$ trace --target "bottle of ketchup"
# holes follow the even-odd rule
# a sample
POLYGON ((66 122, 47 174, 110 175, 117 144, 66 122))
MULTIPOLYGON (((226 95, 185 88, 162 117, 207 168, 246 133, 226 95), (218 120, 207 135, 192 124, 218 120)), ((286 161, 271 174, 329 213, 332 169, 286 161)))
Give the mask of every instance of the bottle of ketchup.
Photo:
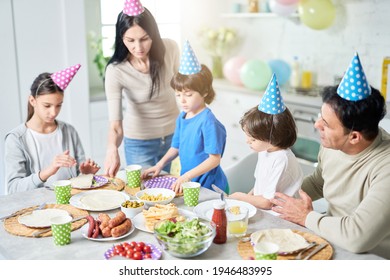
POLYGON ((217 244, 221 244, 226 243, 227 239, 227 219, 225 209, 225 201, 221 201, 214 202, 214 211, 212 217, 212 222, 214 222, 216 229, 216 235, 214 239, 213 238, 213 242, 217 244))

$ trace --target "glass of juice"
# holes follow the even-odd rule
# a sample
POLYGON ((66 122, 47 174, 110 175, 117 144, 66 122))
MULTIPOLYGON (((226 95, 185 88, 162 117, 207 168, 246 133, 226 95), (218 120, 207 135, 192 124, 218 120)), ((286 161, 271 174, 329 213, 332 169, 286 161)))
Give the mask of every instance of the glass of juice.
POLYGON ((241 206, 229 206, 226 211, 228 223, 227 227, 229 235, 231 235, 237 237, 241 237, 245 235, 246 235, 248 227, 248 215, 249 211, 247 207, 241 206))

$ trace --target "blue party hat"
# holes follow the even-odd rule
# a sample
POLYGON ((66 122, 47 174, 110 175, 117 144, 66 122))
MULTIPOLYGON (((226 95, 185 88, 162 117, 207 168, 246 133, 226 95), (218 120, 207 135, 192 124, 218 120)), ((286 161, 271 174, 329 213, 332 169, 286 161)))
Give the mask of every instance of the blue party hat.
POLYGON ((260 103, 258 106, 258 110, 268 114, 272 114, 273 115, 281 113, 285 111, 286 107, 283 101, 276 76, 274 73, 268 85, 260 103))
POLYGON ((359 57, 356 52, 344 76, 337 89, 338 95, 347 100, 352 101, 357 101, 362 100, 368 97, 371 93, 371 88, 367 80, 360 61, 359 57))
POLYGON ((199 73, 201 70, 201 66, 192 48, 187 40, 184 45, 183 51, 181 56, 179 69, 179 73, 185 75, 189 75, 199 73))

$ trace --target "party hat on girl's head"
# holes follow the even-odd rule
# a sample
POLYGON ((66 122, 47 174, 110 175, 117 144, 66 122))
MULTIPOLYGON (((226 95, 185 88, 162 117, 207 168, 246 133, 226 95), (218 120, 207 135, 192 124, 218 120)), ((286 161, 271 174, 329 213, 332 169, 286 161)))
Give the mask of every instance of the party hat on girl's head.
POLYGON ((65 69, 52 74, 51 77, 54 82, 63 90, 65 90, 77 72, 81 66, 80 64, 76 64, 76 65, 69 67, 65 69))
POLYGON ((258 110, 268 114, 272 114, 273 115, 281 113, 285 111, 286 107, 283 101, 277 80, 276 76, 274 73, 269 83, 260 103, 258 106, 258 110))
POLYGON ((144 12, 144 8, 140 1, 138 0, 125 0, 124 6, 123 9, 123 13, 128 15, 131 16, 136 16, 144 12))
POLYGON ((179 73, 184 75, 188 75, 195 74, 201 71, 201 66, 192 48, 187 40, 184 45, 183 51, 181 56, 179 69, 179 73))
POLYGON ((367 80, 360 61, 359 57, 356 52, 344 76, 337 89, 338 95, 347 100, 352 101, 358 101, 367 98, 371 93, 371 88, 367 80))

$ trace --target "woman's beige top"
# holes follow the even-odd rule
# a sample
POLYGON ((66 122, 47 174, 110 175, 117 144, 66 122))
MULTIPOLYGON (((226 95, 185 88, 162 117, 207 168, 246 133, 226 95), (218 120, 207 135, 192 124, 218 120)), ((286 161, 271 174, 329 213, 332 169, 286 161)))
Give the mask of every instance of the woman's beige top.
POLYGON ((105 91, 108 105, 109 121, 123 120, 124 133, 125 137, 129 138, 142 140, 159 138, 174 133, 175 121, 179 113, 174 91, 170 86, 170 81, 174 74, 178 71, 180 54, 178 46, 175 41, 168 39, 162 39, 166 48, 165 59, 165 64, 160 74, 160 90, 150 99, 150 95, 151 79, 149 74, 145 74, 138 71, 127 61, 117 64, 111 64, 107 66, 105 77, 105 91))

